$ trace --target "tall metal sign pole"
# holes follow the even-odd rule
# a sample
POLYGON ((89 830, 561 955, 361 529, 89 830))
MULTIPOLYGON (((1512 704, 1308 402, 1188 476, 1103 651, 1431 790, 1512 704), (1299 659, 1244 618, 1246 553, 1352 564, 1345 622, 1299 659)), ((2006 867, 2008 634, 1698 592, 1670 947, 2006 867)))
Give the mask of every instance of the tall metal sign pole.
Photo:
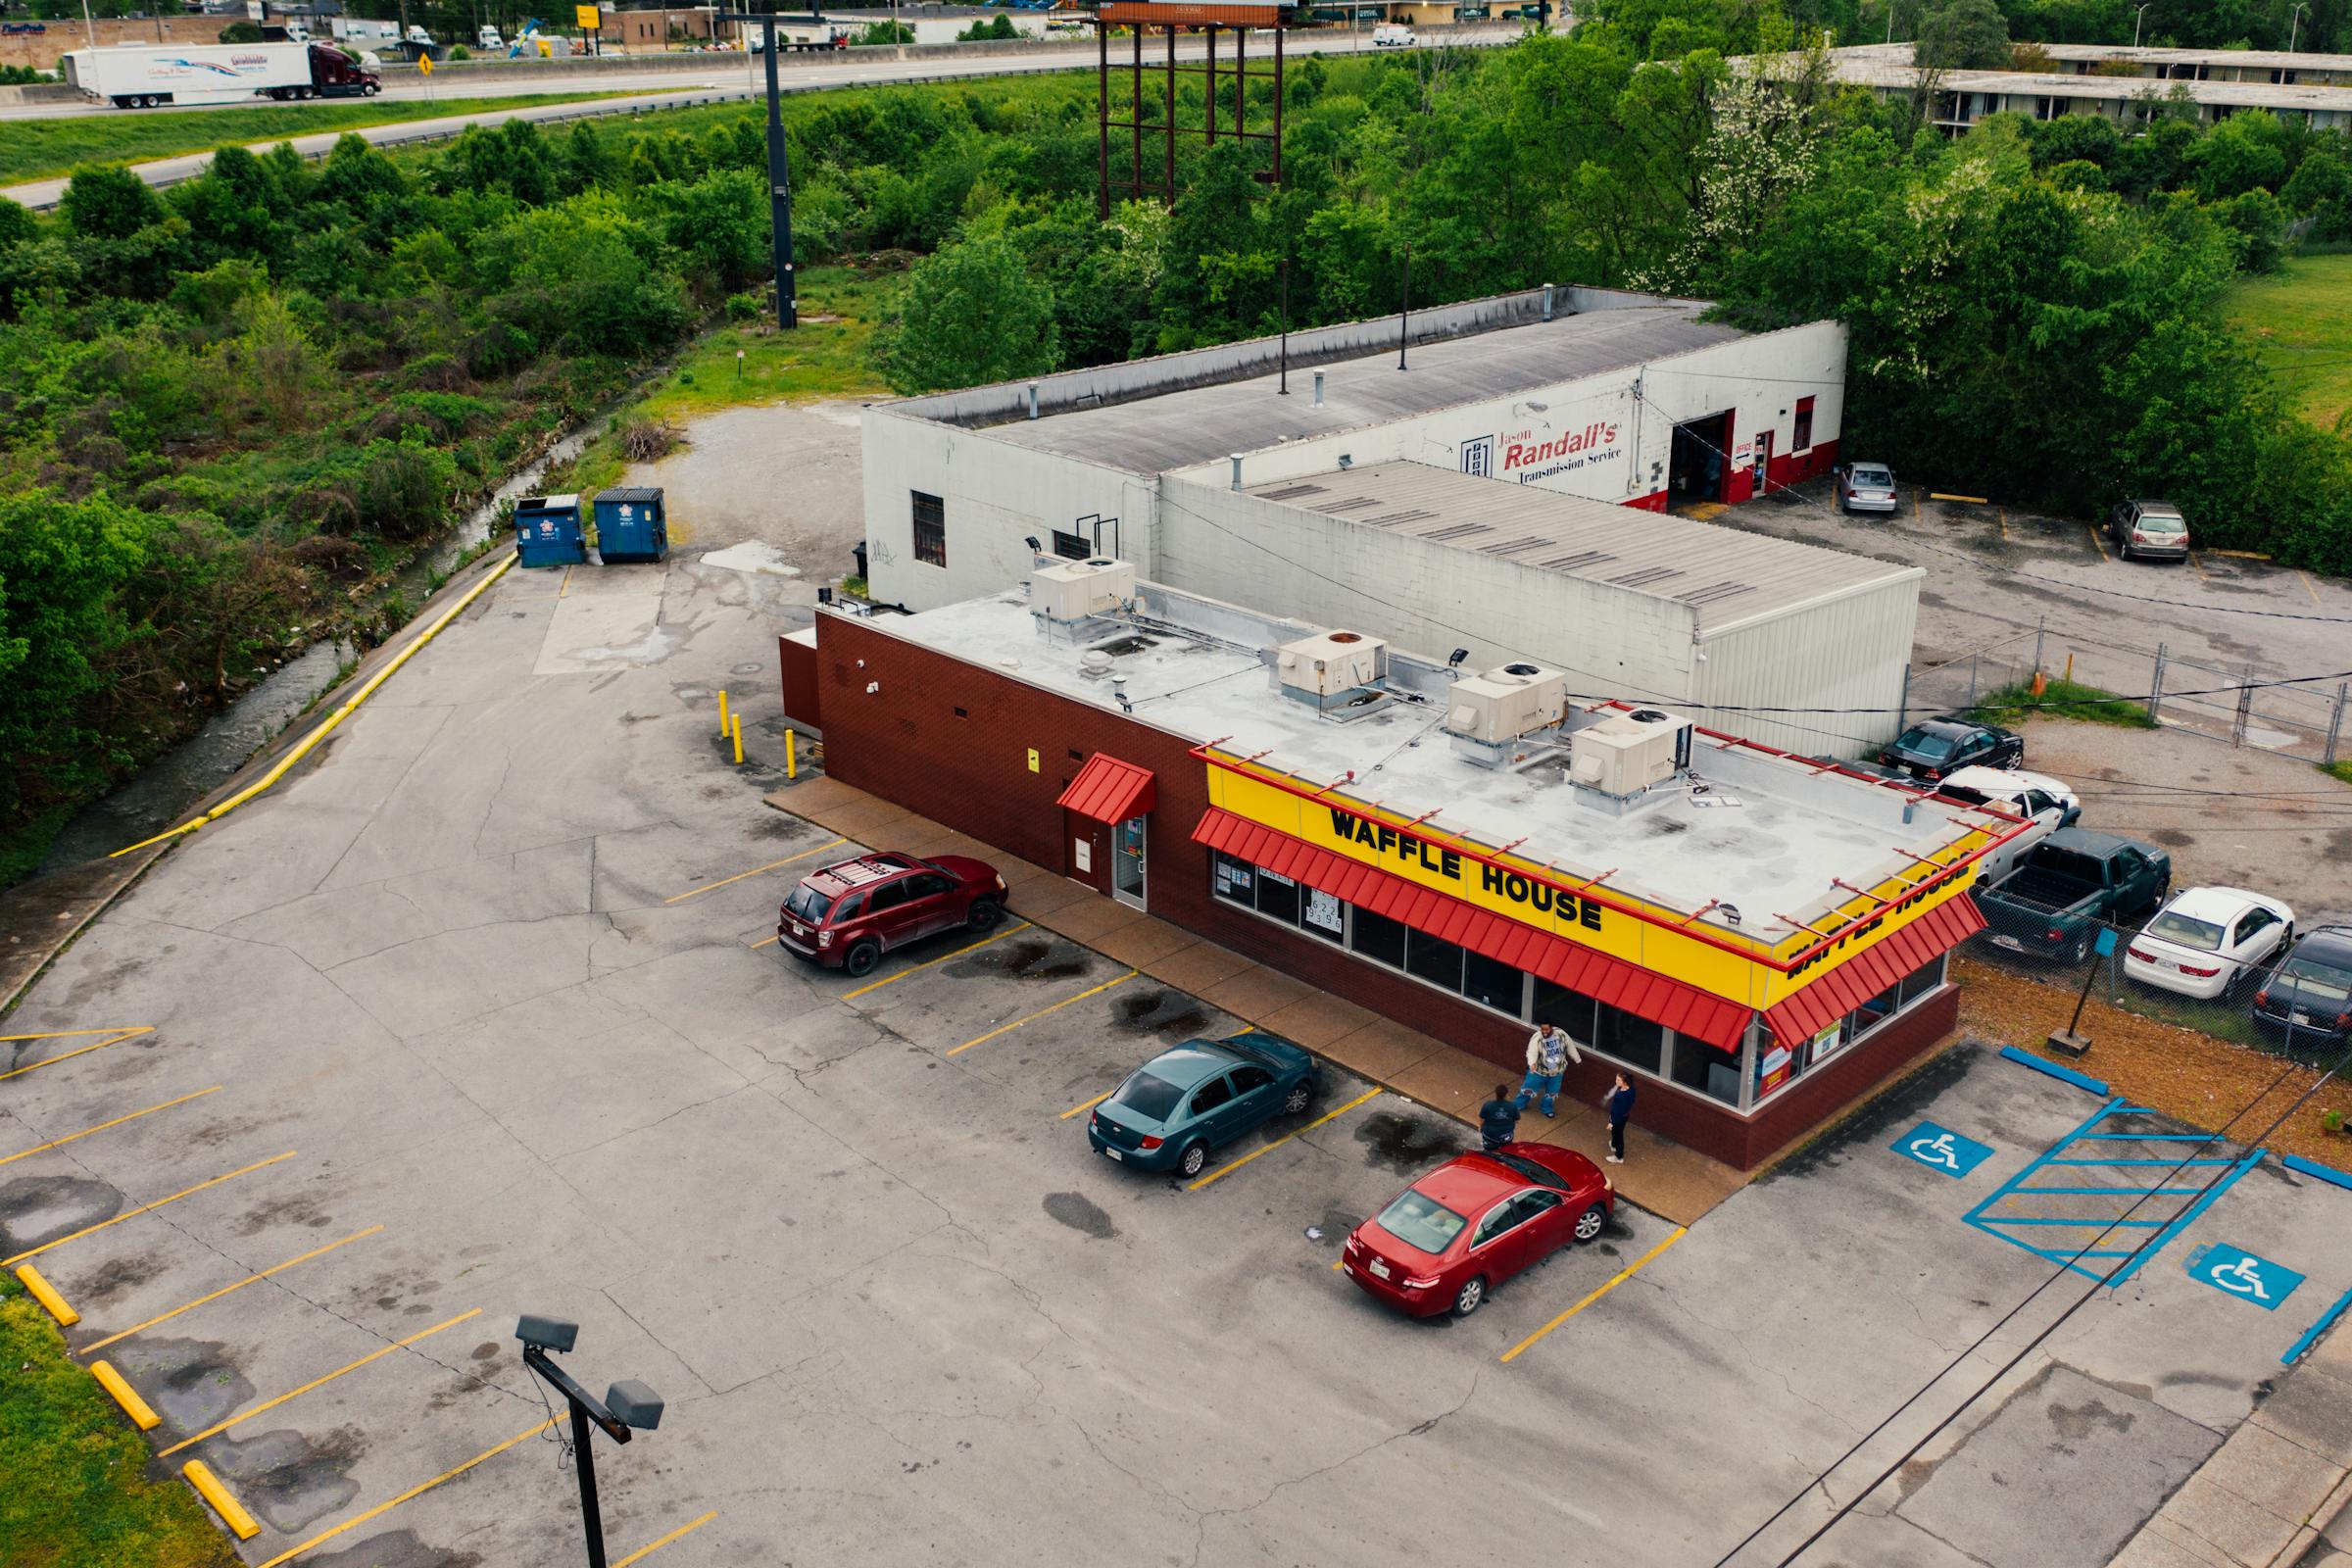
POLYGON ((766 91, 768 173, 771 198, 771 240, 779 328, 789 329, 797 327, 797 296, 794 273, 789 162, 781 117, 777 58, 776 14, 721 13, 720 19, 742 24, 758 24, 762 26, 766 91))

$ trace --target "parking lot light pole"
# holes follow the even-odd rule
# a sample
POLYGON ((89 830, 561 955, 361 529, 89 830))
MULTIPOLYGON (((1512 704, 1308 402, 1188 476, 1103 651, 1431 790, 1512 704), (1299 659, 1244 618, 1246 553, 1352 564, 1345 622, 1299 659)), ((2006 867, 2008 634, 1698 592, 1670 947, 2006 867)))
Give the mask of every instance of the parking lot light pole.
POLYGON ((601 1430, 618 1444, 631 1442, 633 1430, 656 1430, 664 1404, 645 1384, 630 1379, 612 1384, 602 1402, 590 1395, 553 1360, 550 1352, 569 1350, 576 1341, 577 1324, 563 1320, 524 1314, 517 1323, 516 1337, 524 1343, 523 1360, 527 1369, 564 1396, 567 1404, 589 1568, 608 1568, 596 1481, 592 1430, 601 1430))

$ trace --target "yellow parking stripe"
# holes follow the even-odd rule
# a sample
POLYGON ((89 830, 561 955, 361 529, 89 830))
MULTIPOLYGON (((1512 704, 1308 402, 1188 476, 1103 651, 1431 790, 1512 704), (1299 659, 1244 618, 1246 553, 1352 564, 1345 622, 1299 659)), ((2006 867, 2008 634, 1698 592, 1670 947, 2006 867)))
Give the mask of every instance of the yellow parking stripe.
POLYGON ((19 1152, 0 1157, 0 1166, 30 1155, 56 1149, 80 1139, 163 1109, 172 1107, 219 1091, 221 1086, 213 1087, 132 1112, 19 1152))
POLYGON ((1103 1093, 1060 1114, 1057 1119, 1067 1120, 1086 1112, 1109 1098, 1116 1089, 1103 1093))
POLYGON ((353 1242, 380 1233, 384 1227, 376 1225, 247 1277, 189 1302, 77 1349, 75 1354, 89 1354, 220 1298, 329 1252, 353 1242))
POLYGON ((1508 1363, 1551 1332, 1618 1287, 1687 1234, 1687 1227, 1677 1227, 1674 1232, 1635 1262, 1619 1272, 1565 1311, 1557 1315, 1500 1356, 1500 1362, 1508 1363))
POLYGON ((130 1026, 112 1030, 91 1029, 10 1036, 0 1036, 0 1043, 29 1040, 75 1037, 91 1034, 109 1034, 110 1038, 6 1072, 0 1072, 1 1082, 51 1064, 99 1050, 145 1033, 153 1032, 153 1026, 130 1026))
POLYGON ((718 1517, 716 1511, 712 1510, 683 1526, 668 1533, 613 1564, 612 1568, 630 1568, 658 1549, 677 1540, 718 1517))
POLYGON ((238 1177, 293 1157, 297 1152, 289 1152, 225 1174, 40 1246, 0 1260, 0 1266, 12 1266, 21 1261, 180 1200, 238 1177))
POLYGON ((804 852, 693 889, 664 901, 665 906, 673 905, 691 898, 809 858, 847 843, 846 838, 838 838, 804 852))
POLYGON ((158 1457, 168 1457, 246 1420, 279 1406, 300 1396, 442 1331, 479 1315, 482 1309, 477 1307, 389 1345, 293 1390, 216 1424, 163 1450, 158 1457))
POLYGON ((1023 921, 943 956, 915 964, 846 994, 843 1000, 854 1000, 912 974, 962 956, 1003 938, 1031 928, 1032 922, 1023 921))
POLYGON ((1192 1183, 1187 1191, 1196 1191, 1221 1178, 1268 1152, 1331 1121, 1381 1094, 1382 1090, 1375 1088, 1283 1137, 1254 1150, 1192 1183))
POLYGON ((1076 1003, 1108 990, 1134 976, 1139 971, 1131 968, 1122 974, 1107 982, 1054 1004, 1036 1012, 999 1027, 951 1050, 945 1054, 952 1056, 978 1046, 1076 1003))
POLYGON ((2188 553, 2189 562, 2195 569, 2201 581, 2211 581, 2201 564, 2197 559, 2196 555, 2193 551, 2188 553))
POLYGON ((2322 603, 2310 576, 2298 568, 2297 573, 2316 607, 2322 603))
POLYGON ((2086 523, 2085 527, 2093 541, 2095 548, 2103 561, 2109 559, 2098 530, 2095 525, 2086 523))
POLYGON ((351 1529, 374 1519, 396 1506, 460 1475, 481 1463, 558 1425, 562 1417, 553 1417, 489 1449, 471 1459, 374 1507, 340 1523, 290 1549, 265 1561, 258 1568, 276 1568, 351 1529))

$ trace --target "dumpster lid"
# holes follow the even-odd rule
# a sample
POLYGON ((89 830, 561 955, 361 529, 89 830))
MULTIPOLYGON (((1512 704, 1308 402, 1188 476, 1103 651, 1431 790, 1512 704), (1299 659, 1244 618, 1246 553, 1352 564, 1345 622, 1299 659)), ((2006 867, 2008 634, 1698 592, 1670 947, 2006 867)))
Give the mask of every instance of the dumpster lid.
POLYGON ((595 499, 598 504, 610 503, 653 503, 662 500, 663 490, 660 487, 612 487, 598 494, 595 499))
POLYGON ((522 497, 515 502, 516 512, 577 509, 581 497, 575 493, 535 497, 522 497))

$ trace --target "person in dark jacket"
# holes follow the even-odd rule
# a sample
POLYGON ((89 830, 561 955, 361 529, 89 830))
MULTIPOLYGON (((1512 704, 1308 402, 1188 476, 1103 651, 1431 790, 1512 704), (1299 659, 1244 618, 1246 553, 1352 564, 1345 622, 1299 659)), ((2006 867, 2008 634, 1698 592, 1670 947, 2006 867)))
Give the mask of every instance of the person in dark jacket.
POLYGON ((1480 1118, 1484 1148, 1491 1152, 1512 1141, 1522 1108, 1513 1097, 1507 1084, 1497 1084, 1491 1099, 1480 1107, 1480 1118))
POLYGON ((1609 1121, 1610 1146, 1607 1160, 1613 1163, 1624 1163, 1624 1133, 1636 1097, 1635 1088, 1625 1073, 1619 1072, 1615 1075, 1613 1087, 1605 1099, 1604 1105, 1609 1121))

